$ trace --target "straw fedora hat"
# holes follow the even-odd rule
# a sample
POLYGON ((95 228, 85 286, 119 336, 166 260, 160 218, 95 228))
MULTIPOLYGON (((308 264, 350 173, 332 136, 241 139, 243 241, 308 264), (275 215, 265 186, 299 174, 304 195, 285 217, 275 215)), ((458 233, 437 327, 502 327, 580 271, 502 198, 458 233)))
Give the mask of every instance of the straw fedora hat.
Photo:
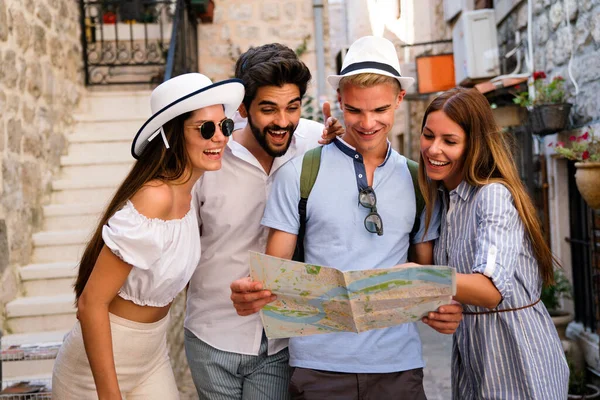
POLYGON ((408 88, 416 81, 411 77, 402 77, 398 57, 395 47, 392 42, 384 38, 372 36, 366 36, 358 39, 351 45, 344 59, 341 71, 339 75, 332 75, 328 76, 327 80, 332 87, 337 90, 339 87, 339 82, 343 77, 355 75, 363 73, 373 73, 392 77, 398 80, 403 90, 408 88))
POLYGON ((134 158, 138 159, 149 142, 160 133, 167 149, 168 145, 162 128, 164 124, 178 116, 191 111, 213 105, 223 104, 226 117, 232 117, 242 101, 245 93, 242 81, 238 79, 229 79, 214 83, 205 75, 198 73, 189 73, 174 77, 156 87, 152 92, 150 100, 152 116, 146 121, 137 133, 132 143, 131 153, 134 158))

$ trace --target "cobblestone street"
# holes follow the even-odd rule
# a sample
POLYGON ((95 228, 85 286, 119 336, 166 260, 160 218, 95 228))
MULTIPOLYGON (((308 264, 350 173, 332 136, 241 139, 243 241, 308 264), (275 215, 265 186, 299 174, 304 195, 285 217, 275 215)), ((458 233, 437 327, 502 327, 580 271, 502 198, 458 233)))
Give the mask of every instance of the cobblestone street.
MULTIPOLYGON (((428 400, 447 400, 451 399, 450 373, 450 360, 452 336, 440 334, 422 323, 418 323, 419 332, 420 332, 423 344, 423 354, 425 359, 426 365, 424 373, 424 384, 426 393, 428 400)), ((197 400, 198 398, 188 369, 185 375, 184 382, 180 385, 181 393, 181 400, 197 400)))
POLYGON ((424 385, 426 394, 428 400, 451 400, 450 369, 451 365, 450 358, 452 347, 452 335, 446 335, 438 333, 429 327, 421 323, 417 323, 419 330, 423 345, 423 355, 426 365, 424 372, 424 385))

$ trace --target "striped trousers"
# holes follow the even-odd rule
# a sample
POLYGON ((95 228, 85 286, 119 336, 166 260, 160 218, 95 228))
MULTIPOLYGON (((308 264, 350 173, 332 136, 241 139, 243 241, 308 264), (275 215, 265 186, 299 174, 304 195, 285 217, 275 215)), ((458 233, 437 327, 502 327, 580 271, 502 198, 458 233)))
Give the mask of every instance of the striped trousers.
POLYGON ((267 339, 263 332, 262 340, 258 356, 240 354, 228 352, 216 349, 201 340, 185 328, 185 350, 194 383, 200 400, 286 400, 290 398, 288 389, 291 373, 289 365, 289 354, 287 348, 269 357, 267 350, 267 339))

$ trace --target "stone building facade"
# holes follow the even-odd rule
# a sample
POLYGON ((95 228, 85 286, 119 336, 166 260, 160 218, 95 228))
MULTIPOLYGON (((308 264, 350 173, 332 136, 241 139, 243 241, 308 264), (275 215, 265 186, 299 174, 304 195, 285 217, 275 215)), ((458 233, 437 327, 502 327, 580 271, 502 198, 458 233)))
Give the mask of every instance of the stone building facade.
MULTIPOLYGON (((567 92, 571 94, 569 100, 573 105, 573 127, 600 121, 600 110, 597 100, 600 89, 600 1, 596 0, 535 0, 532 15, 533 28, 534 70, 543 70, 550 77, 559 75, 565 78, 567 92), (568 65, 572 53, 573 58, 571 72, 579 87, 579 93, 575 96, 575 88, 569 77, 568 65), (569 24, 567 25, 567 11, 569 24)), ((521 31, 521 38, 527 39, 528 6, 526 1, 520 1, 516 6, 498 25, 498 38, 501 58, 515 46, 515 31, 521 31)), ((503 72, 507 73, 511 71, 515 63, 514 59, 510 62, 505 63, 503 72)))
MULTIPOLYGON (((314 100, 317 95, 318 74, 317 69, 314 2, 310 0, 288 0, 284 2, 275 0, 259 0, 250 2, 241 0, 215 0, 214 23, 199 25, 199 70, 214 80, 219 80, 233 77, 235 63, 240 54, 250 47, 275 42, 282 43, 301 53, 301 58, 311 70, 313 79, 307 93, 314 100)), ((322 43, 328 43, 327 1, 324 1, 322 26, 324 33, 322 43)), ((327 54, 328 46, 325 45, 325 61, 330 59, 327 54)), ((327 71, 332 70, 328 60, 326 66, 327 71)))
POLYGON ((65 135, 73 124, 72 115, 84 89, 83 82, 78 2, 67 0, 0 0, 0 243, 0 313, 4 305, 20 292, 15 268, 28 264, 32 248, 32 234, 41 228, 42 206, 50 192, 50 182, 52 174, 57 168, 66 144, 65 135))

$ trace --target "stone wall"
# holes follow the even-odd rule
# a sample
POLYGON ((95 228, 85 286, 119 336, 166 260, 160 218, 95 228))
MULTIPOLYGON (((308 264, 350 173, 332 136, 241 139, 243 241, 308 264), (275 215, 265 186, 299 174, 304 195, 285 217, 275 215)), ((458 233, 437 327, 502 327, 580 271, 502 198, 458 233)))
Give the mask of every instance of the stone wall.
MULTIPOLYGON (((570 95, 569 101, 575 105, 572 114, 574 127, 600 120, 600 108, 597 101, 600 90, 600 0, 568 0, 570 29, 566 22, 565 1, 535 0, 533 15, 533 41, 535 69, 545 71, 549 77, 560 75, 566 79, 566 87, 570 95), (575 88, 569 78, 568 67, 571 52, 573 52, 572 73, 579 87, 579 94, 575 95, 575 88)), ((501 57, 513 48, 515 42, 514 33, 517 29, 522 33, 521 37, 526 39, 527 15, 527 2, 523 0, 498 26, 498 35, 501 57)), ((515 63, 514 58, 503 65, 503 73, 511 72, 515 63)))
MULTIPOLYGON (((235 63, 240 54, 252 46, 257 46, 268 43, 278 42, 286 45, 293 49, 306 46, 301 58, 310 69, 313 75, 313 80, 308 92, 314 98, 316 94, 317 78, 315 44, 315 32, 312 1, 308 0, 255 0, 250 2, 242 0, 215 0, 215 10, 213 23, 199 25, 199 63, 200 71, 214 80, 219 80, 233 77, 235 63)), ((325 42, 327 44, 328 29, 324 20, 325 42)))
POLYGON ((28 264, 32 248, 32 234, 41 228, 42 218, 42 205, 50 191, 51 175, 57 168, 66 143, 65 134, 72 124, 71 115, 83 91, 83 83, 78 1, 66 0, 0 0, 0 242, 0 312, 5 303, 15 297, 18 291, 16 267, 28 264))

